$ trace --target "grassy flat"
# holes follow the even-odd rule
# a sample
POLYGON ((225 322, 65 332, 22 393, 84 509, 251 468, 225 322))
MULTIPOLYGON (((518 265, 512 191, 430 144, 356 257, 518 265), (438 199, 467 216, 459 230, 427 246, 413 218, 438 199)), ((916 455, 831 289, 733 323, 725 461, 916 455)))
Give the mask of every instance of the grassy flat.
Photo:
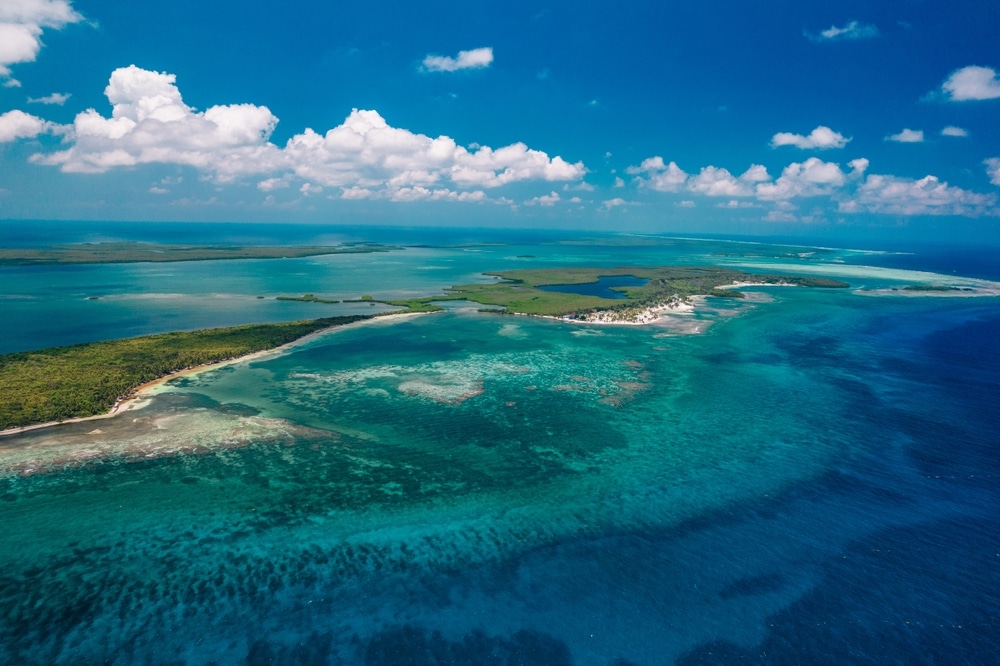
POLYGON ((512 270, 487 274, 503 280, 486 284, 461 285, 450 288, 445 295, 392 303, 398 305, 430 305, 433 301, 454 300, 468 300, 486 305, 501 306, 511 313, 552 316, 562 316, 604 310, 619 311, 658 306, 669 301, 686 300, 695 295, 740 299, 744 294, 730 287, 735 284, 784 284, 809 287, 832 288, 847 288, 847 283, 825 278, 751 273, 716 267, 648 267, 628 266, 611 268, 556 268, 512 270), (601 277, 632 276, 649 280, 644 286, 613 288, 625 295, 625 299, 612 299, 586 295, 545 291, 540 286, 596 283, 601 277))
POLYGON ((334 246, 244 246, 154 244, 133 242, 108 242, 61 245, 55 245, 43 248, 0 248, 0 265, 73 264, 160 262, 239 259, 288 258, 334 254, 345 254, 383 252, 400 249, 392 246, 359 243, 334 246))

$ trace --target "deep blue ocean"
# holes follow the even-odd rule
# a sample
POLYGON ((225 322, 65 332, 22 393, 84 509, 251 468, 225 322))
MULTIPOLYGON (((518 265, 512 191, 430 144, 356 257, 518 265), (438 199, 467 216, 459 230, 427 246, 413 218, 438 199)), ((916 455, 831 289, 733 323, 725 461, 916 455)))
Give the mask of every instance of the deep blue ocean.
POLYGON ((637 664, 994 664, 1000 646, 1000 296, 903 295, 905 284, 924 283, 994 288, 1000 280, 998 248, 812 243, 794 239, 725 239, 313 226, 308 225, 0 224, 0 246, 102 241, 304 244, 365 240, 406 246, 392 253, 272 260, 83 266, 0 267, 0 353, 164 331, 379 310, 367 305, 276 301, 276 295, 312 293, 334 299, 434 294, 454 284, 491 281, 483 272, 521 267, 720 264, 747 270, 836 277, 851 289, 749 288, 741 301, 709 299, 651 326, 592 326, 479 312, 476 304, 451 304, 447 312, 343 327, 275 353, 173 380, 151 392, 146 404, 115 417, 0 436, 0 664, 637 664))

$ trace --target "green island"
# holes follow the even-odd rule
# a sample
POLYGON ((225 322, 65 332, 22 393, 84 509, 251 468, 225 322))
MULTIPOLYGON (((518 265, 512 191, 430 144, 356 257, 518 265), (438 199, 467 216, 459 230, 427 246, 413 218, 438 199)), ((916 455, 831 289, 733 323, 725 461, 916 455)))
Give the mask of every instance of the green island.
POLYGON ((335 246, 254 246, 157 244, 122 241, 110 242, 55 245, 39 248, 0 248, 0 265, 89 264, 112 263, 169 262, 238 259, 263 259, 292 258, 333 254, 349 254, 383 252, 402 249, 398 247, 369 243, 347 243, 335 246))
MULTIPOLYGON (((142 385, 178 371, 227 360, 280 346, 317 331, 371 318, 379 314, 332 317, 298 322, 252 325, 162 334, 0 355, 0 430, 104 414, 142 385)), ((786 285, 827 288, 846 288, 849 284, 825 278, 750 273, 715 267, 628 267, 608 268, 570 268, 513 270, 491 273, 496 282, 453 286, 442 295, 396 300, 381 300, 367 294, 350 302, 385 303, 411 313, 442 311, 434 302, 464 300, 505 309, 490 311, 565 318, 603 323, 645 323, 655 320, 659 311, 688 304, 694 296, 741 299, 744 295, 732 287, 743 285, 786 285), (542 290, 543 286, 597 283, 601 277, 628 276, 649 280, 642 286, 612 287, 626 297, 619 299, 542 290)), ((332 302, 307 293, 299 297, 276 297, 281 300, 332 302)))
POLYGON ((388 300, 382 302, 416 311, 431 311, 439 309, 433 302, 466 300, 485 305, 504 307, 508 313, 586 319, 591 315, 598 315, 593 321, 641 321, 650 310, 664 309, 690 303, 691 297, 743 298, 744 294, 734 289, 734 285, 786 285, 825 288, 848 288, 847 283, 827 278, 753 273, 716 267, 630 267, 608 268, 556 268, 512 270, 485 274, 499 279, 494 283, 453 286, 444 295, 402 300, 388 300), (648 280, 645 285, 633 287, 614 287, 626 297, 615 299, 579 294, 546 291, 540 288, 546 286, 597 283, 600 277, 630 276, 648 280))
POLYGON ((904 291, 923 292, 966 292, 975 291, 971 288, 965 287, 938 285, 909 285, 902 288, 904 291))
POLYGON ((227 360, 278 347, 318 331, 371 318, 369 314, 284 323, 251 325, 160 334, 0 355, 0 430, 90 416, 106 413, 144 384, 182 370, 227 360))

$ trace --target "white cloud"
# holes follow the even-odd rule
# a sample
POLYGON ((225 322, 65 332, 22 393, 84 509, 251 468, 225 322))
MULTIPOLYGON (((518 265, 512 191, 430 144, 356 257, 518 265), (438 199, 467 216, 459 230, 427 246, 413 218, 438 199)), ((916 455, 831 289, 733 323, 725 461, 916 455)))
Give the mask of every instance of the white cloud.
POLYGON ((169 193, 169 190, 158 186, 153 186, 149 188, 149 193, 161 195, 169 193))
POLYGON ((690 191, 700 194, 710 196, 741 197, 750 195, 754 192, 747 184, 736 179, 727 169, 708 166, 701 169, 699 174, 690 178, 687 188, 690 191))
POLYGON ((560 196, 557 192, 553 191, 549 193, 551 194, 538 196, 524 202, 527 205, 553 206, 560 201, 560 196))
POLYGON ((740 176, 740 180, 749 183, 756 183, 769 181, 772 179, 763 165, 754 164, 745 172, 740 176))
POLYGON ((113 71, 105 93, 113 108, 109 118, 90 108, 76 116, 66 150, 32 156, 35 163, 57 165, 66 172, 97 172, 149 163, 179 164, 197 168, 218 182, 229 182, 247 175, 263 176, 257 187, 264 192, 289 185, 294 177, 315 186, 343 188, 343 198, 357 198, 367 190, 374 196, 393 198, 393 192, 405 190, 398 198, 431 198, 461 200, 461 193, 453 197, 431 187, 448 181, 458 188, 492 188, 520 181, 577 181, 587 172, 582 162, 572 163, 518 143, 495 149, 485 146, 467 150, 445 135, 435 138, 392 127, 374 110, 353 110, 342 124, 321 135, 309 128, 294 136, 281 149, 268 140, 278 120, 266 107, 249 104, 214 106, 200 113, 184 104, 173 74, 152 72, 133 66, 113 71))
POLYGON ((402 188, 392 192, 389 198, 393 201, 402 202, 425 200, 438 201, 442 200, 468 202, 477 202, 487 200, 484 191, 464 192, 458 192, 445 188, 441 188, 433 190, 420 186, 402 188))
POLYGON ((863 24, 856 20, 853 20, 842 27, 832 26, 816 35, 806 32, 806 36, 811 40, 816 42, 842 40, 853 40, 873 38, 878 36, 879 32, 876 26, 868 24, 863 24))
POLYGON ((947 126, 941 130, 941 136, 958 137, 969 137, 969 132, 965 129, 955 126, 947 126))
POLYGON ((797 222, 798 218, 793 214, 786 211, 778 210, 770 210, 763 219, 768 222, 777 222, 782 223, 793 222, 797 222))
POLYGON ((62 106, 71 97, 71 93, 52 93, 50 95, 38 98, 29 97, 27 101, 30 103, 39 103, 49 105, 57 105, 62 106))
POLYGON ((761 205, 750 201, 742 201, 734 199, 727 202, 716 204, 716 208, 731 209, 759 208, 761 205))
POLYGON ((6 79, 4 86, 9 87, 16 87, 21 84, 11 77, 10 65, 34 61, 42 45, 40 39, 44 28, 58 29, 83 20, 82 16, 72 8, 69 0, 3 0, 0 4, 0 79, 6 79))
POLYGON ((304 196, 308 196, 321 193, 324 189, 322 187, 307 182, 302 184, 299 190, 304 196))
POLYGON ((692 208, 696 207, 696 203, 692 200, 683 200, 674 204, 679 207, 686 208, 692 208))
POLYGON ((987 168, 987 173, 990 177, 991 183, 1000 186, 1000 158, 990 158, 983 161, 987 168))
POLYGON ((884 140, 888 141, 904 143, 922 143, 924 140, 924 132, 921 130, 912 130, 908 128, 904 128, 901 132, 891 135, 885 137, 884 140))
POLYGON ((19 139, 34 138, 43 133, 60 131, 60 126, 30 114, 25 113, 19 110, 11 110, 0 115, 0 143, 11 142, 19 139))
POLYGON ((967 66, 952 73, 940 88, 950 101, 984 100, 993 99, 1000 97, 1000 81, 996 71, 989 67, 973 66, 967 66))
POLYGON ((290 183, 290 179, 286 176, 281 178, 269 178, 259 182, 258 181, 257 188, 265 192, 269 192, 278 189, 283 189, 289 187, 290 183))
POLYGON ((341 199, 351 200, 372 199, 375 193, 370 189, 354 186, 349 188, 344 189, 341 194, 341 199))
MULTIPOLYGON (((835 162, 826 162, 815 157, 788 165, 773 182, 762 165, 753 165, 737 178, 724 168, 709 166, 702 168, 697 175, 688 176, 673 163, 665 164, 662 158, 654 157, 643 161, 640 166, 628 168, 642 185, 667 192, 689 192, 705 196, 726 196, 729 200, 715 205, 718 209, 768 208, 764 220, 780 222, 809 222, 822 218, 822 208, 818 207, 813 215, 798 215, 793 200, 823 196, 843 213, 863 212, 899 215, 956 215, 967 216, 1000 215, 996 194, 982 194, 951 186, 931 176, 915 180, 886 175, 865 175, 870 163, 865 157, 851 160, 845 169, 835 162), (673 173, 672 181, 655 186, 653 179, 673 173), (755 200, 740 199, 753 196, 755 200)), ((1000 157, 985 160, 987 173, 995 185, 1000 185, 1000 157)), ((603 202, 604 209, 627 204, 622 198, 603 202)), ((674 202, 673 206, 688 207, 697 204, 697 199, 674 202)))
POLYGON ((490 46, 466 51, 460 51, 456 57, 429 55, 424 58, 422 66, 425 71, 432 72, 452 72, 460 70, 482 68, 488 67, 494 61, 493 50, 490 46))
POLYGON ((864 158, 858 158, 854 160, 851 160, 848 164, 852 170, 848 177, 851 178, 859 178, 867 169, 870 163, 868 159, 864 158))
POLYGON ((826 126, 818 126, 807 136, 785 132, 779 132, 772 137, 771 146, 775 148, 788 145, 803 149, 821 149, 842 148, 852 140, 826 126))
POLYGON ((617 197, 612 199, 606 200, 602 202, 602 208, 609 210, 617 207, 628 206, 629 202, 619 197, 617 197))
POLYGON ((655 156, 643 160, 639 166, 631 166, 626 169, 626 173, 638 176, 639 183, 657 191, 674 192, 679 191, 687 181, 688 175, 678 167, 676 163, 672 161, 666 165, 661 156, 655 156), (647 178, 641 178, 643 174, 647 178))
POLYGON ((759 183, 756 187, 756 194, 759 199, 772 201, 785 200, 797 197, 805 197, 829 194, 846 183, 847 176, 836 163, 828 162, 812 157, 801 163, 792 163, 784 169, 781 176, 774 182, 759 183))
POLYGON ((73 145, 66 150, 33 156, 33 161, 43 164, 58 165, 66 172, 103 172, 113 168, 149 163, 166 163, 188 165, 209 172, 219 181, 229 181, 242 174, 266 171, 280 163, 280 151, 267 141, 278 120, 266 107, 249 104, 214 106, 198 113, 183 103, 174 75, 143 70, 133 65, 113 71, 105 93, 113 108, 111 118, 105 118, 92 108, 77 115, 73 124, 73 145))
POLYGON ((743 197, 755 194, 754 186, 771 180, 765 167, 757 164, 753 165, 737 178, 725 168, 710 166, 703 167, 697 175, 689 175, 678 167, 675 162, 665 163, 662 157, 656 156, 643 160, 640 165, 627 167, 626 172, 635 176, 640 186, 663 192, 677 192, 686 191, 707 196, 743 197))
POLYGON ((624 188, 625 186, 625 181, 620 177, 616 176, 615 179, 613 187, 616 188, 624 188))
POLYGON ((918 180, 906 179, 893 176, 872 174, 858 188, 854 199, 841 205, 841 212, 855 212, 861 209, 871 212, 901 215, 951 215, 974 216, 985 214, 996 214, 996 194, 981 194, 951 186, 930 175, 918 180))
POLYGON ((354 110, 343 123, 322 136, 308 129, 290 139, 283 152, 296 175, 327 185, 372 187, 383 184, 392 189, 415 185, 425 186, 448 179, 459 187, 497 187, 514 182, 528 180, 558 181, 579 179, 587 172, 582 163, 571 164, 558 157, 550 158, 546 153, 530 149, 521 142, 497 149, 483 146, 472 152, 456 144, 453 139, 443 135, 435 139, 389 126, 377 112, 354 110))

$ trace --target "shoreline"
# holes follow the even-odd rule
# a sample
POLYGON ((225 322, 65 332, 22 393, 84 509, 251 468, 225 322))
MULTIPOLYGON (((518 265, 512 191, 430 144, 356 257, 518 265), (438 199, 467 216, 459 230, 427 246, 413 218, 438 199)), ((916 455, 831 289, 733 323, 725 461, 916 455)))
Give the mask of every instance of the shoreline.
POLYGON ((613 311, 604 311, 596 313, 597 317, 593 319, 581 318, 571 318, 565 315, 560 316, 552 315, 528 315, 567 323, 603 326, 652 326, 657 324, 663 317, 671 314, 684 315, 693 315, 698 303, 679 302, 681 303, 646 308, 640 311, 635 315, 639 319, 606 319, 602 316, 604 312, 615 312, 613 311))
POLYGON ((314 338, 332 331, 351 327, 367 325, 384 319, 412 317, 433 313, 415 312, 401 312, 376 315, 371 318, 346 324, 332 326, 315 331, 295 340, 273 348, 261 350, 240 356, 178 370, 138 386, 125 397, 115 403, 108 412, 87 416, 15 427, 0 431, 0 438, 65 424, 78 423, 102 420, 143 408, 155 393, 147 393, 176 378, 193 375, 235 364, 243 361, 259 359, 269 355, 282 353, 293 347, 304 343, 314 338))

